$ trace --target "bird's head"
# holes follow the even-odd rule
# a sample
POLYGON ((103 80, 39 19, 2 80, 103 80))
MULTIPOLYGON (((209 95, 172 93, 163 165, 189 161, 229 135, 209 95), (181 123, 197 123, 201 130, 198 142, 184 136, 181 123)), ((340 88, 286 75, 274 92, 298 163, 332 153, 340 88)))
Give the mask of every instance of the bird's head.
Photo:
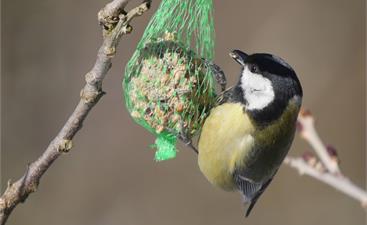
POLYGON ((230 56, 240 64, 242 68, 239 81, 236 87, 242 95, 243 101, 246 110, 262 117, 260 119, 268 122, 277 118, 281 115, 291 99, 294 99, 301 104, 302 94, 303 96, 302 88, 295 72, 288 63, 279 57, 270 54, 260 53, 249 55, 239 50, 235 50, 230 53, 230 56))

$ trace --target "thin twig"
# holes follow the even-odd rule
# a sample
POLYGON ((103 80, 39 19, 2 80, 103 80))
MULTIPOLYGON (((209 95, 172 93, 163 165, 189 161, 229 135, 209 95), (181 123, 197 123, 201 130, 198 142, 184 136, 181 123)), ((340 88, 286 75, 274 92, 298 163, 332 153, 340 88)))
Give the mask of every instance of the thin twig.
POLYGON ((131 0, 114 0, 103 8, 98 15, 100 23, 104 25, 104 39, 102 45, 99 50, 97 55, 97 59, 92 69, 85 76, 86 83, 80 94, 80 101, 67 121, 55 138, 51 142, 42 155, 35 161, 29 164, 26 172, 20 179, 13 183, 9 181, 6 190, 0 198, 0 224, 4 225, 12 211, 20 202, 24 202, 30 194, 36 191, 42 176, 52 164, 62 153, 70 151, 72 147, 72 140, 75 135, 82 127, 83 122, 91 110, 104 94, 102 90, 102 82, 112 65, 111 60, 115 55, 117 46, 121 37, 125 34, 131 33, 132 29, 130 23, 133 18, 141 15, 149 9, 150 1, 145 1, 137 7, 134 8, 127 13, 120 14, 126 5, 131 0), (113 17, 113 20, 108 20, 113 17))
POLYGON ((335 149, 326 147, 321 140, 316 130, 313 117, 309 111, 301 111, 298 118, 298 121, 300 136, 312 146, 318 157, 318 158, 311 153, 304 154, 303 157, 295 157, 287 156, 283 163, 295 169, 302 175, 307 175, 312 177, 319 181, 329 185, 330 186, 359 201, 365 209, 367 206, 367 192, 353 183, 345 176, 341 172, 338 164, 339 160, 335 149))
POLYGON ((361 202, 362 206, 366 208, 367 200, 367 195, 366 191, 362 189, 357 186, 344 176, 332 174, 328 172, 322 172, 310 165, 303 159, 300 157, 297 158, 288 156, 284 161, 284 163, 292 168, 296 169, 301 175, 307 175, 312 177, 319 181, 329 185, 351 197, 361 202))
MULTIPOLYGON (((106 5, 106 6, 99 11, 98 16, 98 21, 99 19, 100 24, 104 26, 106 30, 112 29, 116 25, 119 20, 120 15, 126 15, 125 9, 126 5, 132 0, 114 0, 106 5)), ((149 8, 151 0, 145 0, 143 1, 146 7, 149 8)), ((138 15, 140 14, 135 14, 138 15)))
POLYGON ((298 118, 298 122, 300 125, 300 136, 304 139, 309 142, 309 143, 317 154, 322 162, 330 173, 340 173, 340 170, 337 162, 329 157, 326 147, 323 143, 316 130, 314 124, 314 120, 313 116, 308 112, 310 111, 302 111, 301 110, 300 115, 298 118))

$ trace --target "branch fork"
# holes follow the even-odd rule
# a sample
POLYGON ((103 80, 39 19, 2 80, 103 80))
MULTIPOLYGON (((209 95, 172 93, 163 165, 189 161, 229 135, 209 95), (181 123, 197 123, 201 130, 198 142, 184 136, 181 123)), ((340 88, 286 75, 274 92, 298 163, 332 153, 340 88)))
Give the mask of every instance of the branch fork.
POLYGON ((316 130, 314 118, 309 111, 302 110, 299 115, 298 120, 298 128, 300 136, 311 145, 316 155, 311 152, 306 152, 300 157, 287 156, 284 161, 285 164, 297 170, 302 175, 307 175, 319 181, 329 185, 360 202, 362 207, 367 208, 367 192, 353 183, 345 176, 342 173, 339 166, 339 160, 336 149, 331 146, 327 146, 323 143, 316 130))

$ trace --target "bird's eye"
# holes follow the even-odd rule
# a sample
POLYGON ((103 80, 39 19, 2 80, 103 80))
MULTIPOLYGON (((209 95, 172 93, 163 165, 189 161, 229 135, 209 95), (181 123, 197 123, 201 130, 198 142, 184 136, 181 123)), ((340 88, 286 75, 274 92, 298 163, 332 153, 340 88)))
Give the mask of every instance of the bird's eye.
POLYGON ((258 67, 255 65, 251 65, 250 67, 250 71, 253 73, 258 73, 258 67))

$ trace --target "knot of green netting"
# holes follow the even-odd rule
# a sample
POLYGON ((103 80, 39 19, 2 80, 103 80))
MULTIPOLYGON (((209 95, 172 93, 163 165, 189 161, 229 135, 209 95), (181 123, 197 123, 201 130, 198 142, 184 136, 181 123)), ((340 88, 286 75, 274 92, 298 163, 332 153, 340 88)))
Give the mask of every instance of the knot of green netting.
POLYGON ((171 159, 176 157, 177 151, 175 146, 176 146, 177 139, 175 135, 168 133, 163 133, 159 135, 158 135, 155 141, 155 144, 151 146, 157 149, 155 153, 155 160, 158 161, 162 161, 171 159))

